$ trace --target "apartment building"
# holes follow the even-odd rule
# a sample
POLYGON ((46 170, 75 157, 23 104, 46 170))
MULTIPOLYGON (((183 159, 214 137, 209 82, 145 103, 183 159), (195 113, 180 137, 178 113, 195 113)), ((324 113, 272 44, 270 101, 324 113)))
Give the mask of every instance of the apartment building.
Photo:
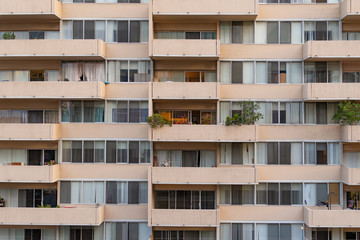
POLYGON ((0 0, 0 240, 360 240, 360 125, 342 126, 333 118, 339 102, 346 100, 360 101, 360 0, 101 0, 0 0), (225 126, 226 118, 242 111, 241 101, 258 103, 263 117, 253 125, 225 126), (172 126, 150 128, 146 119, 156 113, 171 122, 172 126))

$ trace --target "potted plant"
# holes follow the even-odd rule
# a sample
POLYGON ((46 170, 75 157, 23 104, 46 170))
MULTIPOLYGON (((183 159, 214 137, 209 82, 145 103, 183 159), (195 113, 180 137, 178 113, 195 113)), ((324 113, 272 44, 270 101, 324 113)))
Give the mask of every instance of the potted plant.
POLYGON ((14 37, 16 37, 14 32, 12 31, 8 31, 4 33, 3 34, 2 36, 4 40, 11 40, 16 38, 14 37))
POLYGON ((236 113, 231 117, 227 117, 225 123, 226 126, 235 125, 240 125, 244 124, 247 125, 251 125, 255 124, 255 122, 263 118, 262 114, 258 112, 259 107, 261 106, 257 103, 249 101, 243 101, 239 103, 241 107, 241 111, 240 113, 236 113))
POLYGON ((355 125, 359 124, 360 120, 360 104, 352 101, 343 101, 338 104, 338 109, 336 113, 333 117, 333 120, 338 120, 341 125, 355 125))
POLYGON ((161 114, 157 113, 156 113, 147 118, 147 123, 152 127, 150 128, 164 127, 162 126, 167 125, 172 126, 172 123, 168 120, 164 118, 161 114))
POLYGON ((5 207, 6 206, 6 202, 5 202, 4 198, 0 198, 0 207, 5 207))

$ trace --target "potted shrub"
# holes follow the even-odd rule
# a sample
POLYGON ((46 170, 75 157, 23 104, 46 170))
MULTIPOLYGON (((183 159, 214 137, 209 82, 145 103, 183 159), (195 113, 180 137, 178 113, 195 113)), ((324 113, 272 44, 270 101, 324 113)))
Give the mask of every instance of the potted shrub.
POLYGON ((13 31, 8 31, 4 33, 3 34, 2 36, 4 40, 10 40, 15 39, 16 36, 15 35, 13 31))
POLYGON ((150 128, 164 127, 162 126, 167 125, 172 126, 172 123, 168 120, 164 118, 161 114, 157 113, 156 113, 147 118, 147 123, 152 127, 150 128))
POLYGON ((360 104, 357 103, 352 101, 343 101, 338 104, 338 109, 336 113, 333 117, 333 120, 338 120, 341 125, 355 125, 359 124, 360 120, 360 104))
POLYGON ((262 114, 257 111, 260 107, 259 103, 257 103, 249 101, 241 101, 243 102, 239 102, 241 109, 240 113, 236 113, 231 117, 227 117, 225 123, 226 126, 237 125, 244 125, 242 124, 248 125, 252 125, 256 123, 256 121, 257 121, 263 118, 262 114))

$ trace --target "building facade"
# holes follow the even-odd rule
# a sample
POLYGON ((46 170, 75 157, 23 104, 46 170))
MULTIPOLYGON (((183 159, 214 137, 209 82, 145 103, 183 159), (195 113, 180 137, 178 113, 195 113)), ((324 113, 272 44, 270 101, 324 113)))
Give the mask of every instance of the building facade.
POLYGON ((360 125, 342 126, 334 118, 339 103, 345 100, 360 101, 360 0, 107 0, 0 0, 0 240, 319 240, 360 240, 360 125), (263 117, 254 124, 237 126, 225 126, 226 118, 243 112, 242 102, 256 102, 263 117), (147 118, 155 114, 167 120, 173 125, 153 128, 147 124, 147 118))

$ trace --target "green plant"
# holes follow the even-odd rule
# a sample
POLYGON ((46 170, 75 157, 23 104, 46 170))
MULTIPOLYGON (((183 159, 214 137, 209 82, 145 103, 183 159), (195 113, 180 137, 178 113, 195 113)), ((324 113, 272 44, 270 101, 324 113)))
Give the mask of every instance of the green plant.
POLYGON ((241 109, 240 113, 236 113, 231 117, 227 117, 225 123, 226 126, 235 125, 250 125, 255 124, 255 122, 263 118, 263 115, 260 113, 258 111, 260 107, 259 103, 257 103, 249 101, 243 101, 239 103, 240 105, 240 109, 241 109))
POLYGON ((4 35, 2 36, 4 40, 16 39, 14 38, 16 37, 14 32, 12 31, 8 31, 2 34, 4 35))
POLYGON ((46 204, 44 205, 37 205, 38 208, 51 208, 51 206, 46 204))
POLYGON ((156 113, 147 118, 147 123, 152 127, 150 128, 164 127, 162 126, 167 125, 172 126, 172 123, 168 120, 164 118, 161 114, 157 113, 156 113))
POLYGON ((341 125, 355 125, 359 123, 360 121, 360 104, 350 101, 343 101, 338 104, 338 108, 336 113, 333 117, 333 120, 338 120, 341 125))

